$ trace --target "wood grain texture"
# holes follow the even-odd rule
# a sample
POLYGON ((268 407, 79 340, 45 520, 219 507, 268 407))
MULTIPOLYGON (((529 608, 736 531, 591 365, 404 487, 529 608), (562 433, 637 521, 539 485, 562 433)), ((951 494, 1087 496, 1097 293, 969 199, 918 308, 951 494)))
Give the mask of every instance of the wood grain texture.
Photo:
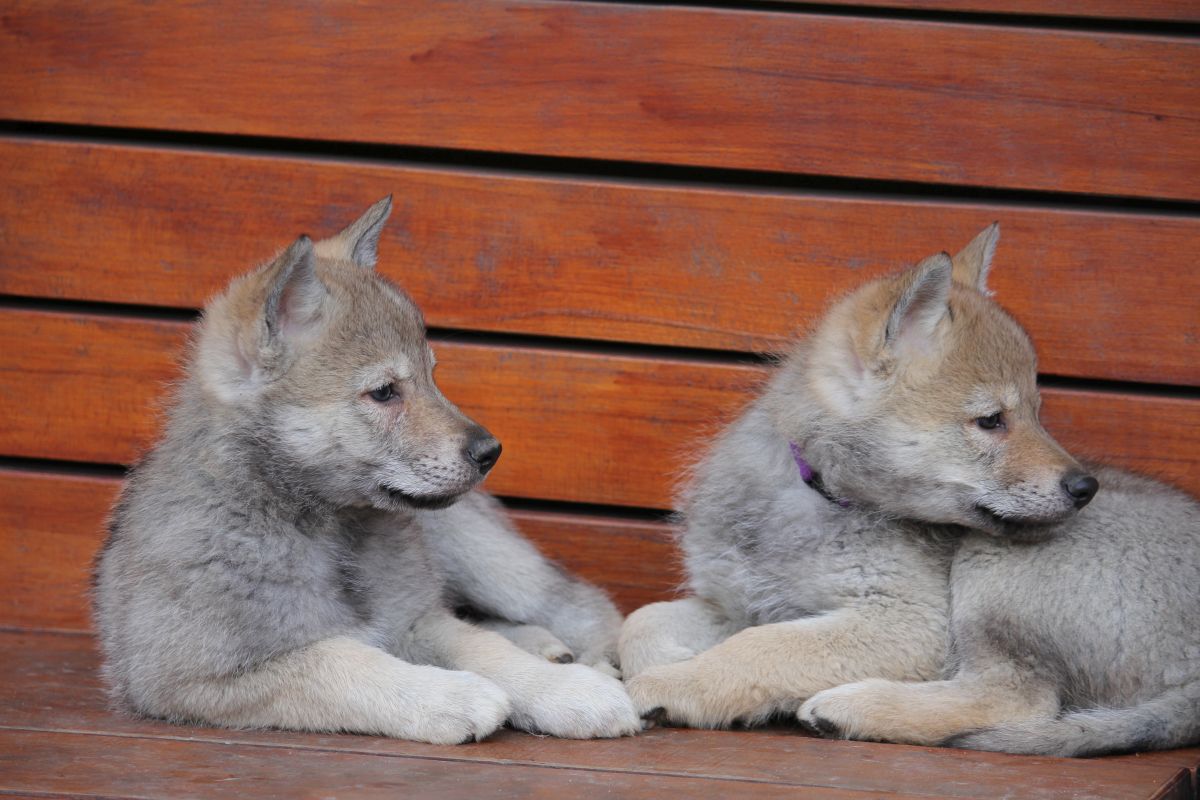
POLYGON ((1200 5, 1193 0, 822 0, 822 4, 852 7, 868 7, 933 11, 975 12, 992 14, 1043 15, 1067 17, 1157 21, 1177 21, 1190 22, 1200 20, 1200 5))
POLYGON ((1196 495, 1200 495, 1200 402, 1191 399, 1164 397, 1145 398, 1145 413, 1130 416, 1129 395, 1086 390, 1043 390, 1042 418, 1046 426, 1064 446, 1077 455, 1137 470, 1167 480, 1196 495), (1149 441, 1166 448, 1154 454, 1145 447, 1149 441), (1167 444, 1178 437, 1177 446, 1167 444))
POLYGON ((7 180, 0 182, 0 292, 20 295, 197 308, 228 281, 299 234, 332 235, 376 198, 394 192, 396 207, 382 244, 381 269, 412 293, 432 326, 738 350, 775 350, 819 315, 828 301, 864 281, 943 249, 955 251, 991 220, 1001 220, 1002 238, 991 281, 998 298, 1029 328, 1048 374, 1200 385, 1200 270, 1190 268, 1200 244, 1200 218, 1069 211, 1059 209, 648 186, 211 153, 0 139, 7 180))
POLYGON ((0 627, 76 631, 91 631, 89 592, 92 563, 105 535, 105 521, 119 486, 117 479, 6 469, 0 469, 0 584, 6 588, 0 596, 0 627))
POLYGON ((1198 783, 1198 773, 1200 773, 1200 746, 1175 750, 1133 754, 1109 757, 1114 761, 1126 761, 1139 765, 1148 765, 1177 766, 1188 770, 1191 779, 1193 799, 1200 796, 1200 783, 1198 783))
MULTIPOLYGON (((439 358, 438 381, 446 395, 505 442, 505 455, 484 486, 493 493, 521 497, 668 508, 673 480, 706 425, 734 411, 765 374, 758 367, 723 366, 712 368, 681 360, 619 357, 535 348, 514 349, 442 341, 434 346, 439 358)), ((157 430, 157 410, 167 401, 166 383, 178 375, 174 363, 190 328, 184 323, 25 311, 0 311, 0 411, 13 423, 0 429, 0 454, 130 464, 151 442, 157 430)))
MULTIPOLYGON (((114 478, 29 470, 0 468, 0 587, 0 628, 90 631, 90 570, 105 534, 105 521, 121 482, 114 478)), ((606 589, 626 614, 647 603, 669 598, 682 580, 678 561, 667 524, 609 516, 518 510, 509 513, 517 525, 543 552, 580 576, 606 589)))
MULTIPOLYGON (((388 759, 400 771, 412 759, 440 759, 449 773, 465 765, 508 765, 512 770, 553 768, 751 782, 811 789, 937 797, 992 798, 1003 796, 1039 800, 1064 797, 1119 798, 1153 797, 1156 792, 1178 793, 1184 769, 1200 763, 1200 748, 1117 759, 1060 759, 817 739, 784 725, 765 730, 721 732, 658 728, 635 738, 605 741, 568 741, 504 731, 482 743, 460 747, 442 747, 366 736, 302 734, 276 731, 228 731, 193 727, 183 728, 115 715, 108 709, 97 675, 98 662, 90 637, 0 633, 0 728, 89 732, 132 739, 160 740, 185 738, 196 743, 223 743, 232 748, 265 752, 321 752, 388 759)), ((741 796, 726 784, 712 784, 706 796, 741 796)))
MULTIPOLYGON (((463 410, 493 431, 506 445, 505 454, 484 487, 500 495, 669 509, 675 479, 724 420, 732 420, 770 373, 765 367, 691 360, 626 356, 541 348, 516 348, 437 341, 439 386, 463 410)), ((163 384, 177 375, 173 361, 189 331, 185 323, 6 309, 0 312, 0 413, 10 423, 0 430, 0 455, 121 463, 131 463, 156 435, 155 409, 164 402, 163 384)), ((1200 450, 1200 401, 1151 395, 1046 389, 1043 419, 1048 429, 1075 451, 1164 478, 1190 491, 1200 492, 1196 455, 1200 450)))
POLYGON ((153 26, 145 24, 144 7, 129 0, 5 0, 2 6, 0 85, 6 117, 49 122, 383 143, 941 183, 1194 200, 1200 198, 1200 81, 1200 43, 1193 39, 811 15, 589 3, 428 0, 301 6, 277 0, 260 3, 250 15, 234 0, 178 3, 156 9, 153 26))
MULTIPOLYGON (((306 749, 261 748, 178 739, 117 738, 83 733, 0 730, 0 789, 47 790, 61 793, 173 800, 202 786, 204 798, 321 798, 352 797, 356 798, 435 797, 447 800, 471 800, 483 796, 555 800, 598 797, 655 799, 670 796, 735 795, 748 798, 829 798, 833 800, 869 800, 878 794, 837 789, 796 787, 749 781, 726 781, 709 777, 702 779, 612 771, 529 767, 518 770, 508 766, 460 761, 451 766, 442 759, 390 758, 306 749)), ((919 795, 892 795, 915 800, 919 795)))
POLYGON ((646 604, 673 598, 684 582, 681 556, 673 543, 672 526, 661 522, 628 520, 615 517, 521 510, 510 510, 509 514, 520 529, 545 554, 576 574, 604 588, 624 613, 628 614, 646 604))

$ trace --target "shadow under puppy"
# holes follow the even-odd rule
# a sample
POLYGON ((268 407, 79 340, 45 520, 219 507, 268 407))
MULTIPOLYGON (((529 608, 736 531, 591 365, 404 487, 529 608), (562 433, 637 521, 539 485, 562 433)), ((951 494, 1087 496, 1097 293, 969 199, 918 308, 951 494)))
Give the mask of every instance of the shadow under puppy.
POLYGON ((433 382, 434 359, 419 311, 406 295, 374 272, 377 242, 392 203, 389 196, 337 236, 315 244, 303 236, 270 263, 234 281, 204 312, 161 440, 131 474, 114 512, 96 570, 95 613, 112 696, 132 712, 184 722, 378 734, 437 743, 456 743, 484 738, 507 720, 522 729, 576 738, 634 734, 642 725, 610 662, 621 617, 602 592, 558 570, 512 529, 494 500, 473 489, 499 457, 500 443, 446 400, 433 382), (532 655, 499 634, 455 617, 456 604, 467 604, 490 625, 540 654, 532 655), (560 664, 571 652, 611 674, 580 664, 560 664))
POLYGON ((1081 466, 1040 427, 1035 352, 1024 330, 990 298, 985 281, 999 233, 992 225, 954 258, 939 253, 903 273, 871 282, 837 303, 783 364, 763 394, 718 438, 683 494, 683 545, 693 597, 644 607, 630 616, 621 633, 620 652, 631 695, 642 713, 693 726, 714 727, 786 713, 824 735, 1067 756, 1182 746, 1200 738, 1200 503, 1174 489, 1112 468, 1081 466))

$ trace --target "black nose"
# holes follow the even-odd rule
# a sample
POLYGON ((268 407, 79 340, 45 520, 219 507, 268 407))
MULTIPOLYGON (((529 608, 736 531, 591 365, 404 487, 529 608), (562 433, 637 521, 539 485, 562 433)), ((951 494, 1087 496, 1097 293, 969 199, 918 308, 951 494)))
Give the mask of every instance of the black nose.
POLYGON ((1062 488, 1073 498, 1076 509, 1081 509, 1090 502, 1098 490, 1099 484, 1096 478, 1086 472, 1074 471, 1067 474, 1062 481, 1062 488))
POLYGON ((463 452, 467 459, 477 466, 481 473, 486 475, 498 460, 502 450, 502 445, 496 438, 486 431, 481 429, 472 436, 463 452))

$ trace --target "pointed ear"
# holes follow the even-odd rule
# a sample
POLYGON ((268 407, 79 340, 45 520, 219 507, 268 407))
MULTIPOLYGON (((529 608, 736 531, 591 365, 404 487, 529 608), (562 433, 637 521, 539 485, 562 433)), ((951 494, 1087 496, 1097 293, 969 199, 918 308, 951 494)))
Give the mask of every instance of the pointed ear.
POLYGON ((372 269, 376 266, 378 242, 385 223, 390 215, 392 207, 392 195, 388 195, 370 207, 365 213, 335 236, 320 242, 316 246, 320 255, 341 260, 348 260, 364 268, 372 269))
POLYGON ((986 284, 986 280, 1000 235, 999 222, 994 222, 979 233, 969 244, 953 257, 953 277, 954 281, 977 290, 985 294, 990 294, 986 284))
POLYGON ((326 289, 316 274, 316 264, 313 241, 303 234, 280 256, 275 277, 269 290, 263 312, 263 347, 272 347, 281 339, 292 338, 309 329, 320 317, 321 305, 326 295, 326 289))
POLYGON ((902 276, 900 283, 900 293, 889 315, 884 335, 884 346, 894 352, 900 352, 912 349, 925 349, 929 343, 937 325, 947 312, 953 265, 948 253, 941 253, 925 259, 902 276))

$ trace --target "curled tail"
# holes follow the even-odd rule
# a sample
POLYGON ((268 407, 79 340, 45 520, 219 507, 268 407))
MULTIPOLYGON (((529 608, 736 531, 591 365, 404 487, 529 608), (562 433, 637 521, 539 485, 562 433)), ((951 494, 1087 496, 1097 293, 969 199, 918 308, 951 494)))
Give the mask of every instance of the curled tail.
POLYGON ((1040 718, 1005 724, 956 736, 945 742, 946 746, 1024 754, 1063 756, 1091 756, 1111 753, 1170 749, 1200 742, 1200 682, 1171 691, 1136 706, 1122 709, 1097 709, 1067 713, 1057 718, 1040 718))

